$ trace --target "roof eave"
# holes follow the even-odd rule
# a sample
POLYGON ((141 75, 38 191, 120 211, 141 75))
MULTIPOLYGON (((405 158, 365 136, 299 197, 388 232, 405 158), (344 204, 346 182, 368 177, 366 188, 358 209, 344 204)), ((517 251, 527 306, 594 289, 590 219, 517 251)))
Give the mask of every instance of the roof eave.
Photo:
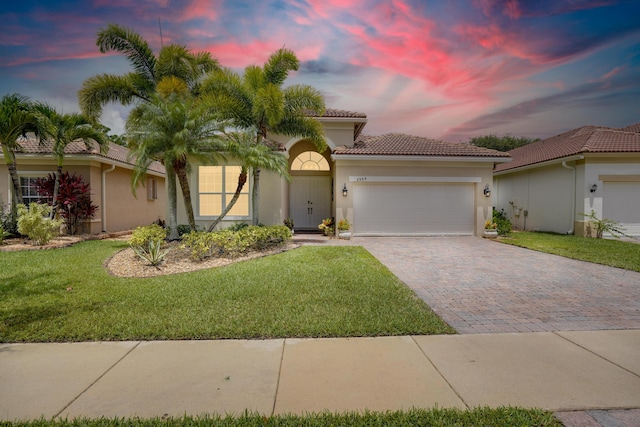
POLYGON ((565 162, 571 161, 575 161, 584 159, 584 155, 573 155, 571 156, 563 157, 542 162, 525 165, 505 170, 494 172, 493 175, 496 176, 504 175, 510 173, 519 172, 531 169, 548 166, 565 162))
POLYGON ((359 161, 382 160, 388 161, 392 160, 411 161, 431 161, 454 162, 477 162, 500 163, 510 162, 512 159, 509 157, 495 157, 473 156, 436 156, 414 155, 371 155, 349 154, 332 154, 332 160, 355 160, 359 161))

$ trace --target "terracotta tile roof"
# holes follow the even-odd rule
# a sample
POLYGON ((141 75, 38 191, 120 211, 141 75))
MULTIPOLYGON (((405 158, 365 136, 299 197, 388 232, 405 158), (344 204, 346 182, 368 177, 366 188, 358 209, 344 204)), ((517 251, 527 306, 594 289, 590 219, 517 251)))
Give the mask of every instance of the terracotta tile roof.
POLYGON ((314 117, 339 118, 367 118, 367 115, 363 113, 344 110, 334 109, 327 108, 322 116, 318 116, 314 114, 310 113, 309 116, 314 117))
POLYGON ((475 157, 503 157, 508 158, 509 154, 485 148, 473 146, 467 143, 458 143, 441 141, 422 137, 393 133, 377 136, 362 135, 356 141, 353 147, 338 147, 333 153, 337 155, 383 155, 406 156, 439 156, 448 157, 452 156, 475 157))
POLYGON ((517 148, 508 152, 513 160, 509 163, 497 165, 494 172, 498 172, 586 153, 622 153, 627 152, 640 153, 640 123, 621 129, 617 129, 605 127, 586 126, 517 148))
MULTIPOLYGON (((128 159, 130 151, 128 148, 118 145, 114 143, 110 143, 108 152, 105 154, 101 154, 98 147, 95 143, 91 149, 87 149, 84 143, 79 140, 69 143, 65 149, 65 155, 87 155, 96 156, 134 166, 134 159, 128 159)), ((47 155, 52 153, 53 142, 48 141, 40 144, 37 139, 31 137, 29 138, 23 138, 18 141, 21 148, 15 153, 32 154, 38 154, 47 155)), ((154 162, 150 165, 149 170, 159 173, 165 173, 165 168, 158 162, 154 162)))

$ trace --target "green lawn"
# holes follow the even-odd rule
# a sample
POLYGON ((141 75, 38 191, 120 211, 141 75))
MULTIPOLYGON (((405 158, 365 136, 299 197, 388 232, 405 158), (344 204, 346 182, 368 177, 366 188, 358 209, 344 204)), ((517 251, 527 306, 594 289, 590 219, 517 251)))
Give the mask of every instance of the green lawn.
POLYGON ((149 427, 161 426, 166 427, 191 426, 234 427, 334 426, 355 427, 375 426, 414 427, 424 426, 453 427, 467 426, 484 427, 563 427, 551 412, 531 409, 503 407, 494 409, 480 408, 466 411, 454 409, 413 410, 381 413, 371 412, 360 414, 355 413, 335 414, 330 413, 310 414, 304 416, 280 415, 269 417, 256 414, 245 414, 239 417, 193 417, 171 418, 165 420, 155 419, 122 418, 118 419, 85 419, 50 421, 46 420, 23 422, 0 422, 0 425, 19 427, 108 427, 112 426, 149 427))
POLYGON ((536 232, 514 232, 508 237, 499 239, 501 242, 539 251, 559 255, 566 257, 640 272, 640 244, 613 239, 599 239, 575 236, 536 232))
POLYGON ((115 340, 203 339, 371 336, 455 333, 403 284, 362 247, 303 247, 279 254, 237 263, 226 267, 161 277, 140 279, 112 277, 104 269, 105 260, 118 250, 126 247, 126 243, 114 241, 88 241, 69 248, 42 251, 0 252, 0 342, 39 342, 115 340))

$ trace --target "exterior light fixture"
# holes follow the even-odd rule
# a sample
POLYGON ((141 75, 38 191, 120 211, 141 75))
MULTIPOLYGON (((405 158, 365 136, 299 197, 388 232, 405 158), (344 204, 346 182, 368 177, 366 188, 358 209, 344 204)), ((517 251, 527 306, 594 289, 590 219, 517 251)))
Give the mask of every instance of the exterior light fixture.
POLYGON ((483 191, 484 196, 488 198, 489 197, 491 196, 491 191, 488 184, 486 184, 483 191))
POLYGON ((590 190, 591 194, 592 193, 596 192, 597 188, 597 184, 594 183, 591 187, 590 190))
POLYGON ((348 190, 346 186, 346 182, 345 184, 344 182, 342 192, 343 197, 347 197, 348 193, 348 190))

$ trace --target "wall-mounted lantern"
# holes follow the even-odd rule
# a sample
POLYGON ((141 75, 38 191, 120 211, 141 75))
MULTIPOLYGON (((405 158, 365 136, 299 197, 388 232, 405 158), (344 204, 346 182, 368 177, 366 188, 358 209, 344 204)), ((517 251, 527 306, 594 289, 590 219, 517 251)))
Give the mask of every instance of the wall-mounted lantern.
POLYGON ((489 197, 491 196, 491 191, 488 184, 486 184, 483 191, 484 196, 488 198, 489 197))
POLYGON ((597 191, 597 184, 594 183, 590 188, 590 192, 593 193, 597 191))
POLYGON ((347 197, 348 193, 348 190, 345 182, 343 186, 342 193, 343 197, 347 197))

